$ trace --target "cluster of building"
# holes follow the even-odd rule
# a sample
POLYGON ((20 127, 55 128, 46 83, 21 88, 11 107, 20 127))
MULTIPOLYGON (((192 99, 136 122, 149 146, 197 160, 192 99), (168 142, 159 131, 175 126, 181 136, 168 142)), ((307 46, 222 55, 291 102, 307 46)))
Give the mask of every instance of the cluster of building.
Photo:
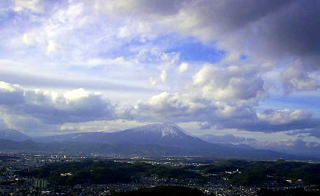
MULTIPOLYGON (((200 183, 195 179, 186 179, 184 180, 172 178, 164 178, 154 175, 147 177, 141 177, 137 180, 131 183, 123 183, 98 185, 94 184, 88 185, 63 186, 51 185, 47 179, 23 177, 18 175, 18 171, 25 170, 32 168, 40 167, 46 164, 60 162, 68 162, 81 161, 90 158, 98 158, 96 157, 63 155, 59 154, 44 154, 40 155, 34 154, 0 154, 0 195, 16 196, 41 195, 91 195, 98 196, 111 195, 115 192, 122 192, 136 190, 141 188, 145 188, 159 186, 181 186, 198 189, 207 194, 214 194, 218 196, 225 196, 238 195, 253 196, 258 194, 259 187, 232 186, 228 181, 228 176, 240 172, 239 170, 231 171, 226 171, 221 175, 211 175, 212 179, 206 183, 200 183)), ((154 165, 162 164, 165 165, 183 165, 183 161, 160 160, 128 159, 116 159, 116 161, 127 162, 144 161, 154 165)), ((280 189, 296 188, 298 185, 289 185, 285 187, 276 187, 280 189)), ((298 186, 306 189, 313 190, 315 187, 299 185, 298 186)), ((202 164, 188 162, 184 165, 190 165, 196 166, 202 164)), ((72 173, 67 172, 59 174, 62 176, 70 176, 72 173)), ((106 158, 100 158, 101 159, 108 159, 106 158)))

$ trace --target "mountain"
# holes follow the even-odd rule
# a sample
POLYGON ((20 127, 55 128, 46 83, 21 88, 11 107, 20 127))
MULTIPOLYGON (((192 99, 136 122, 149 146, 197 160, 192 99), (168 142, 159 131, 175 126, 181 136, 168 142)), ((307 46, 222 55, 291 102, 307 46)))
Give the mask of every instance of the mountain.
POLYGON ((151 124, 147 125, 110 133, 102 132, 76 133, 75 134, 59 135, 39 138, 35 141, 48 142, 76 142, 90 143, 92 142, 97 143, 120 144, 124 144, 153 145, 170 146, 187 148, 192 147, 195 145, 199 147, 203 147, 209 144, 199 139, 188 135, 184 133, 184 130, 177 126, 172 124, 151 124))
POLYGON ((9 129, 0 129, 0 139, 4 140, 19 141, 24 141, 29 140, 32 138, 18 131, 9 129))
POLYGON ((149 124, 151 125, 142 126, 115 132, 110 133, 104 132, 95 132, 79 133, 32 138, 14 130, 0 130, 0 151, 15 152, 46 152, 80 154, 102 154, 112 156, 176 156, 198 156, 210 158, 227 159, 233 158, 244 159, 266 160, 282 158, 287 159, 302 159, 296 156, 268 150, 258 150, 245 145, 219 144, 215 144, 204 141, 196 137, 193 137, 185 133, 185 131, 176 125, 172 124, 149 124))
POLYGON ((218 158, 231 158, 254 159, 275 159, 279 158, 294 159, 298 157, 267 150, 257 150, 252 148, 234 145, 225 145, 208 143, 198 138, 187 135, 182 129, 175 125, 169 124, 149 124, 151 125, 142 126, 111 133, 101 132, 78 133, 52 136, 37 138, 34 141, 50 145, 57 150, 62 148, 53 147, 57 145, 64 146, 62 149, 75 151, 79 151, 94 153, 112 154, 131 155, 164 156, 202 156, 218 158))

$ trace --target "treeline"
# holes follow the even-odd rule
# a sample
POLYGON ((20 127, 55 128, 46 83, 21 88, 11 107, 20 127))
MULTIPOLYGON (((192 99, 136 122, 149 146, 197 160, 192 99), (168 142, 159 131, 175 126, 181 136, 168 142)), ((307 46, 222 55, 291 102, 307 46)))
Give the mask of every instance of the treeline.
POLYGON ((201 175, 187 169, 180 167, 155 166, 150 164, 142 163, 133 163, 135 164, 109 161, 99 161, 87 160, 89 161, 66 163, 50 164, 43 167, 19 172, 20 175, 38 178, 44 178, 48 179, 50 183, 60 185, 92 184, 124 183, 139 181, 143 177, 148 177, 155 176, 168 179, 173 178, 181 180, 193 179, 202 180, 203 178, 201 175))
POLYGON ((260 186, 273 184, 280 185, 296 184, 313 185, 320 185, 320 164, 315 164, 300 162, 274 161, 250 161, 236 160, 220 161, 200 166, 193 166, 177 167, 158 165, 153 165, 139 162, 133 163, 129 163, 109 161, 86 160, 86 161, 66 163, 59 163, 51 164, 38 168, 20 171, 18 175, 40 178, 47 178, 51 184, 64 185, 87 184, 129 183, 134 182, 139 182, 144 177, 155 177, 165 179, 176 179, 181 183, 187 182, 192 179, 194 182, 203 183, 210 179, 210 174, 217 174, 218 178, 227 177, 230 183, 235 185, 252 186, 260 186))

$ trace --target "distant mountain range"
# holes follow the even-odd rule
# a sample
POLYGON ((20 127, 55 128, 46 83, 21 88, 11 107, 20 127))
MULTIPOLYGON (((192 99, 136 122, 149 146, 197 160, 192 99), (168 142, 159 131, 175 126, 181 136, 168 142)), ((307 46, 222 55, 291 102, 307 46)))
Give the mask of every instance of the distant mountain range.
POLYGON ((291 159, 297 159, 302 157, 266 150, 257 150, 248 146, 242 145, 233 145, 213 144, 192 136, 188 135, 178 126, 170 124, 151 124, 143 126, 110 133, 102 132, 92 132, 50 136, 45 137, 31 138, 19 132, 11 130, 10 133, 0 131, 0 150, 5 151, 31 151, 54 152, 77 153, 93 153, 109 155, 135 156, 139 155, 144 156, 198 156, 216 158, 262 159, 276 159, 280 158, 291 159))

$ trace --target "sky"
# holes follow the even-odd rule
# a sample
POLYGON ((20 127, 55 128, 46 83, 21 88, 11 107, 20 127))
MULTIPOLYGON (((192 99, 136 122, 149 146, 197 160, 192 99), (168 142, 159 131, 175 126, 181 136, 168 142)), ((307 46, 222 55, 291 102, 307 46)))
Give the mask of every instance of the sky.
POLYGON ((0 129, 14 129, 33 136, 69 133, 83 131, 114 131, 151 123, 175 123, 187 130, 190 134, 199 136, 212 135, 229 141, 254 142, 258 146, 294 146, 298 144, 306 148, 320 147, 320 19, 320 1, 278 0, 129 0, 0 0, 0 129))

